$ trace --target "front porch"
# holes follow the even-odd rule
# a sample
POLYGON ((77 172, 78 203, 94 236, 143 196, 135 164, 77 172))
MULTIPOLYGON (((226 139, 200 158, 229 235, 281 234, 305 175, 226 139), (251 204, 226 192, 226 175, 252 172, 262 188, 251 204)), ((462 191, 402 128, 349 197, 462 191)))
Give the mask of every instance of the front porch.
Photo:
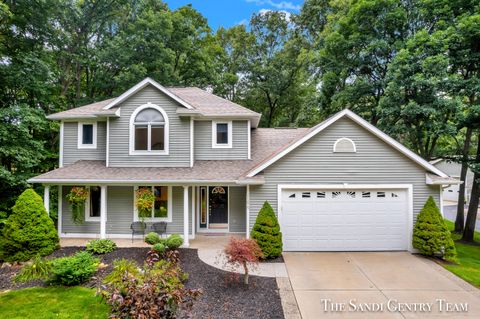
MULTIPOLYGON (((133 222, 142 221, 146 223, 145 235, 152 230, 153 223, 163 222, 167 224, 166 235, 174 233, 182 235, 184 239, 185 247, 190 246, 190 241, 201 235, 246 234, 248 224, 247 199, 248 187, 235 185, 163 185, 159 184, 125 185, 100 185, 91 183, 82 185, 77 184, 74 186, 83 186, 89 188, 89 198, 85 204, 84 220, 74 222, 72 208, 66 197, 74 185, 58 185, 58 231, 64 245, 77 245, 83 243, 83 239, 102 238, 108 238, 117 241, 119 247, 143 247, 143 236, 138 234, 132 236, 131 226, 133 222), (155 196, 155 204, 150 218, 139 218, 135 202, 135 191, 140 187, 151 188, 155 196)), ((50 185, 45 185, 44 200, 45 206, 48 211, 50 199, 50 185)))

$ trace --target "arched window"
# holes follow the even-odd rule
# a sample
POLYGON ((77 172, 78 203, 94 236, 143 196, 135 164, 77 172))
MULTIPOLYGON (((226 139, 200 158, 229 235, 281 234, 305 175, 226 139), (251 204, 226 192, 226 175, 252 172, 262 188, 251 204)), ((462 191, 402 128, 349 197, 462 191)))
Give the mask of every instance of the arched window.
POLYGON ((334 143, 333 152, 341 152, 352 153, 356 152, 356 146, 354 142, 351 139, 347 138, 340 138, 334 143))
POLYGON ((168 154, 168 117, 164 110, 158 106, 153 104, 146 104, 136 109, 133 113, 130 120, 130 155, 141 154, 168 154))

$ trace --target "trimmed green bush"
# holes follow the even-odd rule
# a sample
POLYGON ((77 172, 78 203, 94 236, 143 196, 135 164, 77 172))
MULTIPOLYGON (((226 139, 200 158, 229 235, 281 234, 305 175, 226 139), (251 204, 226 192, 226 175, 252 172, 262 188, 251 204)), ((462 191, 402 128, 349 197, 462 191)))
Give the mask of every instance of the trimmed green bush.
POLYGON ((52 263, 51 274, 52 272, 51 283, 69 286, 78 285, 88 281, 97 270, 99 263, 99 259, 84 251, 81 251, 72 256, 59 258, 53 260, 52 263))
POLYGON ((180 235, 176 234, 172 234, 166 239, 165 244, 169 249, 174 250, 179 248, 183 243, 183 239, 180 235))
POLYGON ((0 235, 0 259, 11 262, 14 261, 27 261, 38 255, 43 256, 49 255, 59 247, 59 238, 53 222, 44 207, 42 198, 36 192, 31 189, 26 189, 18 198, 12 209, 12 213, 5 223, 0 235))
POLYGON ((455 246, 447 226, 440 213, 439 209, 435 203, 434 199, 430 196, 417 217, 413 232, 413 247, 419 250, 423 255, 432 256, 440 256, 448 260, 455 260, 456 254, 455 246))
POLYGON ((156 243, 158 244, 153 245, 153 248, 152 249, 157 252, 157 253, 162 254, 166 251, 166 247, 165 245, 161 243, 156 243))
POLYGON ((146 235, 144 240, 147 244, 152 245, 153 245, 160 242, 160 237, 157 233, 153 232, 151 232, 146 235))
POLYGON ((266 201, 259 212, 251 233, 251 238, 256 240, 262 251, 264 258, 268 259, 271 258, 275 258, 281 255, 282 251, 282 234, 280 231, 280 226, 274 211, 270 204, 266 201))
POLYGON ((107 253, 112 252, 117 248, 116 243, 109 239, 98 239, 96 240, 92 240, 88 242, 86 246, 86 250, 91 253, 98 254, 103 254, 107 253))

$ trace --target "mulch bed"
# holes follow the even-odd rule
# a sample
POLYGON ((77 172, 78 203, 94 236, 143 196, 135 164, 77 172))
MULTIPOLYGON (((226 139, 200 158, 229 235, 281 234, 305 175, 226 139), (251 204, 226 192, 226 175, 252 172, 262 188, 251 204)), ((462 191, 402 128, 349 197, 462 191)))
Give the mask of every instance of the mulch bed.
POLYGON ((268 259, 260 260, 260 263, 284 263, 284 260, 283 255, 280 255, 279 257, 271 259, 268 259))
MULTIPOLYGON (((182 269, 190 275, 185 287, 194 289, 201 288, 204 292, 194 304, 192 317, 210 319, 236 318, 240 319, 261 318, 283 318, 283 312, 275 278, 250 276, 250 286, 243 285, 243 276, 237 276, 238 282, 231 280, 232 276, 228 272, 215 268, 204 263, 198 258, 196 249, 179 249, 182 269)), ((123 258, 132 259, 142 266, 149 248, 118 248, 114 252, 99 256, 102 262, 109 266, 99 270, 91 280, 84 285, 87 287, 99 287, 104 277, 112 270, 113 260, 123 258)), ((17 289, 44 285, 40 280, 16 285, 12 280, 21 267, 17 266, 0 268, 0 291, 4 290, 17 289)), ((65 247, 54 252, 48 258, 62 257, 71 255, 85 247, 65 247)))

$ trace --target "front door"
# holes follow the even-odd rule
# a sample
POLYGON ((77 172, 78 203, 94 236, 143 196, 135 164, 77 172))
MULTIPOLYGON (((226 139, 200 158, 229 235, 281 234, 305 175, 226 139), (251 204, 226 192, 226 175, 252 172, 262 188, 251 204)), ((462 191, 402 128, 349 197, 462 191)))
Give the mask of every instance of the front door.
POLYGON ((228 227, 228 187, 218 186, 209 186, 209 228, 224 227, 228 227))

